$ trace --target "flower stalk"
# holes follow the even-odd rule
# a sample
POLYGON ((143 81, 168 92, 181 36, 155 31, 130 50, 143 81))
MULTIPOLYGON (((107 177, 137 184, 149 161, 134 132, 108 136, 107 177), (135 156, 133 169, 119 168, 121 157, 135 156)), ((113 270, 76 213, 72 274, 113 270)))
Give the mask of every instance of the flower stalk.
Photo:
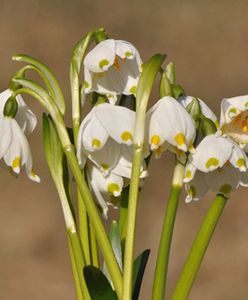
POLYGON ((186 300, 189 294, 194 281, 200 267, 202 261, 207 249, 217 224, 221 216, 223 210, 228 199, 224 196, 218 193, 210 207, 206 216, 194 241, 185 263, 183 269, 177 282, 176 287, 174 291, 171 300, 186 300))
POLYGON ((185 167, 178 161, 176 161, 172 182, 172 185, 169 197, 163 224, 160 241, 156 264, 153 289, 153 293, 152 300, 163 300, 165 295, 168 267, 170 252, 172 238, 178 204, 180 193, 182 188, 184 175, 184 171, 185 167))

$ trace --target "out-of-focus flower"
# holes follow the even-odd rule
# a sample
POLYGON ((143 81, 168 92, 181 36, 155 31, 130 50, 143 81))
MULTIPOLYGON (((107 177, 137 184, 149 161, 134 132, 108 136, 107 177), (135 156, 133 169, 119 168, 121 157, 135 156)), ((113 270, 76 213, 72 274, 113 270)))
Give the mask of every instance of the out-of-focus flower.
POLYGON ((246 96, 241 96, 230 98, 223 99, 221 103, 220 130, 225 134, 231 137, 235 141, 243 148, 248 142, 248 95, 244 95, 246 96))
POLYGON ((184 107, 173 98, 168 96, 162 98, 147 112, 146 121, 147 126, 148 130, 148 139, 150 146, 151 150, 154 151, 156 156, 159 157, 161 153, 168 149, 173 151, 181 155, 181 152, 194 151, 193 144, 195 137, 196 132, 195 127, 194 121, 184 107))
POLYGON ((11 167, 13 171, 17 174, 19 174, 21 170, 21 167, 25 165, 26 173, 30 179, 36 182, 40 182, 40 178, 37 176, 33 170, 33 164, 31 152, 30 147, 28 143, 27 138, 25 134, 30 134, 34 129, 36 125, 36 117, 32 112, 26 105, 21 96, 16 97, 18 108, 15 117, 7 116, 4 115, 4 108, 7 101, 12 93, 9 89, 0 94, 0 158, 3 158, 6 164, 11 167))
POLYGON ((204 138, 196 148, 194 153, 190 155, 185 171, 184 183, 186 183, 186 190, 188 194, 186 198, 186 202, 199 199, 210 189, 218 193, 221 193, 228 197, 231 191, 235 189, 240 185, 247 185, 247 174, 248 161, 245 152, 236 144, 231 140, 225 137, 216 134, 214 135, 209 135, 204 138))
POLYGON ((92 49, 86 56, 84 60, 85 93, 90 93, 94 91, 107 96, 111 104, 115 104, 117 99, 117 95, 122 94, 128 95, 135 94, 138 80, 140 75, 142 62, 139 54, 136 48, 130 43, 126 41, 118 40, 108 39, 101 42, 92 49))

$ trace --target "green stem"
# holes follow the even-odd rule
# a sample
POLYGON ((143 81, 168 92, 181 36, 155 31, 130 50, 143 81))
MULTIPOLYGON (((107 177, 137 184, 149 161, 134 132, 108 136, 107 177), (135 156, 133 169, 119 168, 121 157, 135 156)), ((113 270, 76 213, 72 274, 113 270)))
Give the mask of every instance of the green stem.
POLYGON ((89 221, 89 225, 90 241, 91 258, 91 262, 93 266, 98 267, 99 267, 99 262, 98 251, 97 246, 96 239, 93 226, 92 226, 89 221))
POLYGON ((136 218, 137 206, 138 202, 139 184, 140 166, 142 158, 142 150, 138 148, 134 150, 132 166, 132 174, 129 195, 129 203, 127 217, 127 233, 125 243, 124 267, 124 271, 123 280, 124 280, 123 287, 123 300, 132 300, 132 282, 133 266, 134 244, 136 218))
POLYGON ((72 268, 74 280, 75 288, 76 288, 77 300, 84 300, 81 288, 81 286, 78 271, 77 273, 77 268, 75 259, 72 248, 68 233, 67 234, 67 238, 69 247, 69 251, 71 259, 72 268))
POLYGON ((164 299, 166 284, 169 258, 172 238, 178 204, 180 194, 183 182, 184 170, 184 166, 180 162, 176 161, 172 182, 172 185, 169 197, 162 230, 160 240, 155 273, 153 288, 153 300, 162 300, 164 299))
POLYGON ((85 266, 85 262, 82 254, 80 242, 77 234, 74 227, 74 229, 72 229, 68 228, 67 233, 68 233, 69 241, 72 251, 76 266, 77 272, 81 286, 82 296, 83 294, 83 299, 88 300, 90 300, 90 298, 85 280, 83 274, 83 269, 85 266))
POLYGON ((172 296, 171 300, 183 300, 187 299, 196 276, 212 236, 227 201, 227 198, 218 193, 210 207, 206 216, 194 241, 191 249, 189 253, 180 276, 177 282, 176 287, 172 296))
POLYGON ((78 202, 78 212, 79 230, 79 234, 82 247, 85 259, 86 266, 91 264, 91 261, 90 256, 91 258, 90 251, 89 240, 89 236, 88 219, 86 209, 81 195, 78 190, 77 196, 78 202))

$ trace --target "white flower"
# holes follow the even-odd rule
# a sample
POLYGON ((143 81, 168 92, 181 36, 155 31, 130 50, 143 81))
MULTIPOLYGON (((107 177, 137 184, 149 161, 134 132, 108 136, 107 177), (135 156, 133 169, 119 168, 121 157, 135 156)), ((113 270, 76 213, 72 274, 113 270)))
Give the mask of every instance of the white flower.
POLYGON ((218 120, 215 114, 214 113, 204 101, 199 98, 197 98, 190 96, 182 96, 177 99, 185 108, 191 104, 194 99, 196 99, 198 100, 201 112, 201 114, 205 116, 207 118, 212 120, 215 124, 218 129, 218 120))
POLYGON ((28 109, 21 96, 17 96, 18 110, 15 119, 3 115, 4 106, 7 100, 11 95, 11 90, 7 90, 0 94, 0 158, 3 158, 6 164, 11 167, 13 171, 17 174, 19 174, 21 170, 21 167, 25 165, 27 176, 32 180, 38 182, 40 181, 40 178, 34 173, 33 169, 33 165, 31 151, 25 133, 30 134, 34 129, 36 125, 36 118, 34 114, 28 109))
MULTIPOLYGON (((16 114, 15 119, 22 130, 25 134, 25 135, 29 135, 35 128, 37 124, 37 119, 33 112, 28 108, 21 95, 17 95, 16 99, 18 106, 18 110, 16 114)), ((12 94, 13 92, 9 89, 8 89, 1 93, 0 94, 0 117, 3 117, 3 112, 5 104, 8 99, 12 94)))
POLYGON ((235 141, 243 148, 248 142, 248 95, 244 95, 246 96, 241 96, 230 98, 223 99, 221 103, 220 130, 225 134, 231 137, 235 141))
POLYGON ((184 183, 186 183, 186 190, 188 194, 186 198, 186 202, 190 202, 192 200, 198 200, 210 189, 216 192, 229 196, 230 192, 235 189, 240 185, 246 185, 247 180, 245 174, 248 167, 248 161, 245 152, 241 149, 231 140, 219 135, 213 134, 205 137, 196 148, 194 153, 190 155, 185 171, 184 183))
POLYGON ((87 157, 99 167, 103 171, 107 173, 113 168, 119 159, 121 152, 121 145, 132 145, 135 116, 135 112, 124 107, 118 106, 113 106, 107 103, 96 105, 85 118, 80 126, 77 143, 77 155, 79 163, 83 168, 87 157))
POLYGON ((86 93, 90 93, 93 91, 106 95, 109 99, 110 103, 115 104, 117 99, 117 95, 122 94, 128 95, 135 94, 138 80, 140 75, 142 62, 139 54, 136 48, 130 43, 126 41, 109 39, 99 43, 87 54, 84 60, 84 68, 85 66, 84 74, 85 80, 84 84, 86 93))
POLYGON ((147 113, 146 119, 146 123, 148 128, 148 140, 152 151, 155 151, 155 155, 158 156, 164 151, 169 148, 169 150, 173 150, 179 154, 182 152, 193 151, 193 144, 195 137, 196 132, 195 127, 194 121, 182 105, 173 98, 168 96, 160 99, 147 113))

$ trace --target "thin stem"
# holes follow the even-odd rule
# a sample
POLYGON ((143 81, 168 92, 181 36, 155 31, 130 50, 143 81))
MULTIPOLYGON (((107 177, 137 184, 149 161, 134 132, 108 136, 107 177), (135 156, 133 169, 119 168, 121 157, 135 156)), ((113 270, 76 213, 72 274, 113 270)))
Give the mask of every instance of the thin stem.
POLYGON ((84 300, 82 293, 80 281, 78 271, 77 273, 77 268, 75 258, 73 254, 73 252, 69 237, 67 232, 67 238, 69 247, 69 251, 71 259, 73 275, 74 279, 75 289, 76 287, 77 300, 84 300))
POLYGON ((81 195, 78 190, 77 196, 78 202, 78 212, 79 230, 79 234, 82 247, 85 259, 86 266, 91 264, 91 259, 89 241, 89 236, 88 219, 86 209, 81 195))
POLYGON ((92 226, 89 221, 89 228, 90 244, 91 260, 92 265, 96 266, 94 267, 99 267, 99 262, 98 251, 97 246, 96 239, 93 226, 92 226))
POLYGON ((85 300, 90 300, 90 298, 85 280, 83 274, 83 270, 85 266, 85 262, 82 254, 80 242, 77 234, 75 230, 75 228, 68 228, 67 232, 68 234, 69 240, 76 266, 77 272, 81 286, 82 293, 85 300))
POLYGON ((142 149, 138 148, 134 150, 132 168, 132 174, 129 195, 129 202, 127 218, 127 231, 125 243, 124 267, 123 284, 123 300, 132 300, 132 282, 133 266, 134 244, 135 231, 136 219, 137 206, 138 202, 139 184, 140 166, 142 158, 142 149))
POLYGON ((177 282, 176 287, 172 296, 171 300, 183 300, 187 299, 194 281, 199 269, 205 253, 211 239, 216 226, 219 220, 223 210, 227 201, 227 198, 218 193, 210 207, 206 216, 194 241, 185 263, 183 269, 177 282))
POLYGON ((162 300, 164 299, 167 277, 168 267, 171 245, 172 238, 178 204, 180 194, 183 182, 184 166, 180 162, 176 161, 172 182, 172 185, 168 201, 166 212, 164 217, 164 221, 160 239, 158 254, 157 258, 155 274, 153 288, 153 300, 162 300))

